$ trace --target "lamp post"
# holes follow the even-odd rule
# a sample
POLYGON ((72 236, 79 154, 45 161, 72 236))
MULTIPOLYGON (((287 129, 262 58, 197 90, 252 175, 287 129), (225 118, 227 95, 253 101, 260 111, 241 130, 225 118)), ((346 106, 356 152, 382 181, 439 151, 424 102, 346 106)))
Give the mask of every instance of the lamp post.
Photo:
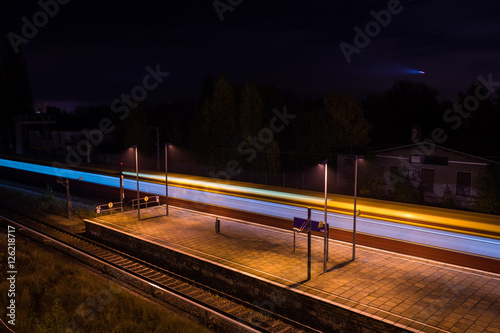
POLYGON ((123 165, 123 157, 120 162, 119 170, 120 182, 120 199, 119 199, 121 207, 121 211, 123 211, 124 193, 124 184, 123 165))
POLYGON ((328 252, 328 236, 329 230, 327 222, 327 186, 328 182, 327 177, 328 176, 327 167, 328 163, 327 159, 325 159, 322 164, 324 165, 324 170, 325 172, 324 177, 325 181, 324 192, 325 205, 324 206, 324 257, 323 272, 325 273, 327 268, 328 252))
POLYGON ((356 260, 355 259, 356 236, 356 220, 357 212, 356 208, 357 200, 357 181, 358 175, 357 177, 358 171, 358 159, 362 159, 362 156, 355 155, 355 167, 354 194, 354 199, 353 220, 353 244, 352 261, 356 260))
POLYGON ((138 220, 140 220, 140 196, 139 187, 138 168, 138 156, 137 145, 135 145, 130 148, 134 148, 135 154, 135 159, 136 173, 137 191, 137 200, 138 216, 138 220))
POLYGON ((307 280, 309 281, 311 278, 311 208, 308 207, 308 216, 307 220, 308 236, 308 255, 307 274, 307 280))
POLYGON ((165 143, 165 184, 166 202, 166 216, 170 215, 169 214, 168 199, 168 147, 172 144, 168 143, 165 143))

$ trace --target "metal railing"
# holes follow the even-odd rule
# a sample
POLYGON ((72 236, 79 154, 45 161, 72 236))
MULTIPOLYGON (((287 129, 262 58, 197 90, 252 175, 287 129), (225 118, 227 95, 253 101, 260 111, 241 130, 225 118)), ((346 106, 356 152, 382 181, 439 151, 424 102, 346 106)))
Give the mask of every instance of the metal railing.
POLYGON ((124 204, 121 202, 109 202, 109 203, 96 206, 96 218, 101 214, 107 213, 111 214, 119 212, 123 212, 125 207, 130 206, 132 210, 136 210, 138 207, 143 208, 147 208, 155 205, 159 205, 159 196, 147 196, 137 199, 131 199, 128 203, 124 204))
POLYGON ((152 205, 159 205, 159 196, 154 196, 150 197, 146 196, 145 197, 137 199, 133 199, 128 203, 130 203, 133 210, 138 208, 137 207, 143 208, 148 208, 148 204, 151 208, 152 205))
POLYGON ((96 206, 96 217, 100 216, 99 215, 99 214, 103 214, 107 212, 109 212, 109 214, 112 214, 118 211, 123 212, 123 203, 121 202, 109 202, 108 204, 104 204, 96 206))

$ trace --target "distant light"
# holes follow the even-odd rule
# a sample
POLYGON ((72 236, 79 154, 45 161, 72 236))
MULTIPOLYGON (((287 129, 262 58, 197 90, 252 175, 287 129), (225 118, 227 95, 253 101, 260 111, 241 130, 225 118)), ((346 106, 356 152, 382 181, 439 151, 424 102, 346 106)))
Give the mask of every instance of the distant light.
POLYGON ((410 69, 408 68, 404 70, 405 73, 410 74, 425 74, 425 72, 420 70, 410 69))

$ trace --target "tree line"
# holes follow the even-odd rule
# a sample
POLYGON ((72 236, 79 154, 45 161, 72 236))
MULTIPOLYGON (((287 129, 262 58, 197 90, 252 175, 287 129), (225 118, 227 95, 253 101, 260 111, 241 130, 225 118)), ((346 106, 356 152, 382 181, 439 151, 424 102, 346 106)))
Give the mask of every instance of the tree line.
MULTIPOLYGON (((447 134, 445 146, 494 160, 500 160, 500 137, 496 128, 500 122, 500 100, 498 92, 479 101, 472 112, 462 114, 456 105, 465 105, 470 96, 482 89, 480 83, 473 83, 464 91, 458 93, 456 101, 438 101, 438 91, 422 83, 410 81, 396 81, 390 89, 382 93, 369 93, 362 97, 340 90, 327 91, 319 98, 304 97, 294 91, 282 91, 276 87, 254 83, 234 84, 225 74, 215 78, 207 74, 203 79, 198 99, 180 100, 154 105, 143 102, 122 120, 110 110, 110 105, 80 107, 70 113, 55 107, 47 107, 47 113, 57 114, 57 124, 54 129, 65 130, 94 129, 102 118, 108 117, 117 128, 95 151, 107 153, 119 152, 136 143, 144 155, 155 156, 159 143, 169 142, 183 151, 183 160, 192 164, 216 166, 220 170, 235 174, 241 169, 272 174, 305 170, 327 158, 332 161, 338 153, 370 155, 373 150, 403 145, 428 138, 436 128, 442 128, 447 134)), ((13 147, 13 120, 16 115, 33 113, 33 99, 25 62, 21 53, 15 53, 3 46, 0 50, 0 107, 3 117, 0 141, 5 152, 13 147)), ((491 184, 496 184, 497 178, 479 182, 489 196, 498 197, 498 189, 491 189, 491 184)))

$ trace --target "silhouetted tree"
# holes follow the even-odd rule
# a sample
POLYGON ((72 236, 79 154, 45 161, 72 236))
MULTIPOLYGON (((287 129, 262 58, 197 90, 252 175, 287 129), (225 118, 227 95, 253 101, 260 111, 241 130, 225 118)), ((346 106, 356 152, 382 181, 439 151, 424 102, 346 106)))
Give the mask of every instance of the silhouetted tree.
POLYGON ((12 117, 16 115, 32 113, 33 109, 33 98, 27 70, 27 66, 21 50, 17 54, 13 49, 10 43, 5 39, 0 48, 0 106, 3 111, 2 114, 12 117))
POLYGON ((495 164, 489 166, 486 173, 484 174, 477 180, 476 187, 477 196, 475 202, 475 209, 480 212, 490 214, 500 214, 500 165, 495 164))
POLYGON ((485 99, 480 99, 476 97, 477 90, 482 94, 488 94, 486 88, 482 87, 478 84, 473 84, 464 92, 459 92, 457 102, 449 107, 444 113, 447 120, 446 125, 446 132, 449 137, 449 145, 460 149, 464 149, 478 155, 488 154, 489 150, 497 148, 500 144, 500 139, 497 128, 500 121, 500 114, 498 106, 495 102, 494 96, 492 95, 485 99))
POLYGON ((201 133, 205 140, 209 139, 210 145, 210 158, 211 162, 223 160, 223 162, 229 158, 228 149, 236 149, 238 142, 238 138, 236 125, 237 105, 234 88, 225 77, 221 75, 215 84, 212 98, 206 101, 202 112, 204 120, 203 124, 201 128, 201 133))
POLYGON ((377 95, 369 95, 363 103, 367 118, 373 126, 372 136, 371 134, 373 144, 378 145, 385 145, 406 144, 412 142, 411 130, 414 124, 421 129, 421 139, 429 138, 433 129, 442 123, 443 110, 437 99, 437 91, 422 83, 409 81, 396 81, 393 87, 381 96, 377 95))
POLYGON ((325 157, 341 151, 353 152, 355 148, 363 146, 369 143, 369 133, 371 126, 364 116, 360 104, 353 96, 334 92, 328 92, 323 99, 323 105, 320 109, 316 109, 300 114, 296 122, 296 128, 299 138, 299 149, 325 157))
POLYGON ((258 89, 256 85, 252 84, 246 84, 241 91, 241 96, 239 108, 239 122, 241 129, 241 138, 245 140, 252 135, 256 135, 262 127, 263 107, 263 102, 258 89))
POLYGON ((272 174, 277 174, 280 170, 280 149, 278 143, 274 140, 267 146, 266 153, 266 171, 272 174))
POLYGON ((188 144, 189 149, 193 152, 194 163, 198 163, 199 161, 198 157, 206 158, 208 155, 208 141, 205 139, 201 130, 205 121, 203 112, 205 104, 209 102, 213 95, 214 87, 214 82, 211 75, 204 75, 202 82, 202 89, 198 101, 193 110, 193 120, 191 123, 188 144))
POLYGON ((0 113, 2 117, 1 133, 8 133, 2 138, 1 136, 2 141, 9 141, 9 146, 13 147, 13 125, 14 117, 18 115, 32 113, 33 109, 33 98, 25 59, 23 57, 22 50, 16 54, 6 37, 0 47, 0 113))
POLYGON ((139 104, 136 108, 130 109, 129 115, 123 119, 124 133, 124 147, 127 148, 133 145, 137 144, 139 150, 141 154, 150 155, 155 152, 154 145, 155 140, 152 137, 152 128, 148 126, 147 119, 147 114, 143 105, 139 104))

